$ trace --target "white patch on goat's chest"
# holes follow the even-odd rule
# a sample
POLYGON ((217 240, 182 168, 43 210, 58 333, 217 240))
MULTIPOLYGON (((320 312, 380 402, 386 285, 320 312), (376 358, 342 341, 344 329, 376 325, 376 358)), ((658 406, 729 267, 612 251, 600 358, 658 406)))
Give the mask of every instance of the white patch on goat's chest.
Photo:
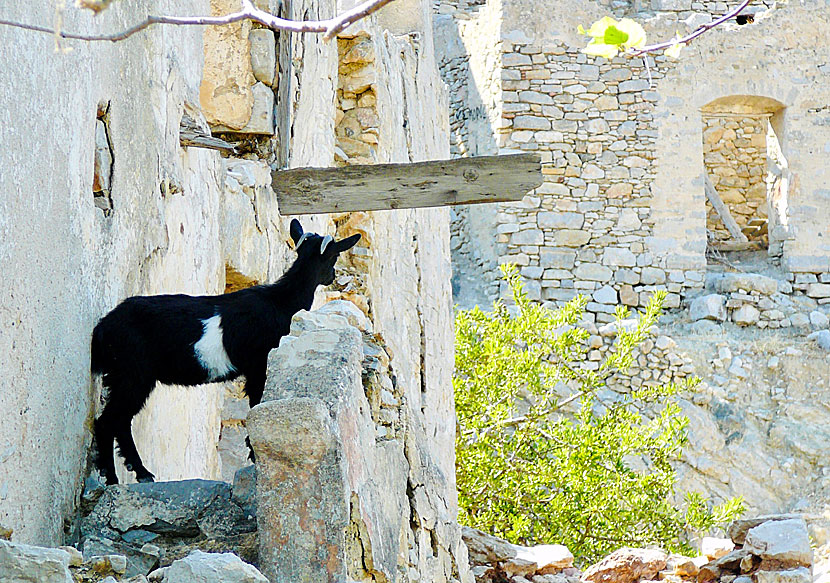
POLYGON ((216 315, 208 319, 202 321, 204 331, 202 337, 194 346, 194 352, 201 365, 207 372, 211 381, 223 378, 236 370, 232 364, 223 344, 223 335, 220 315, 216 315))

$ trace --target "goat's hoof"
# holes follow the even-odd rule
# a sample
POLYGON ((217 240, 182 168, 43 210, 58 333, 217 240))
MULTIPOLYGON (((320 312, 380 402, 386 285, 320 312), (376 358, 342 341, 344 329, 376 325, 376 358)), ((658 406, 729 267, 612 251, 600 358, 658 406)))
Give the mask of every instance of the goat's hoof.
POLYGON ((117 476, 113 475, 111 476, 106 476, 105 478, 105 482, 107 486, 113 485, 117 485, 119 482, 117 476))
POLYGON ((155 482, 154 476, 152 474, 145 476, 144 476, 137 478, 137 482, 142 483, 151 483, 155 482))

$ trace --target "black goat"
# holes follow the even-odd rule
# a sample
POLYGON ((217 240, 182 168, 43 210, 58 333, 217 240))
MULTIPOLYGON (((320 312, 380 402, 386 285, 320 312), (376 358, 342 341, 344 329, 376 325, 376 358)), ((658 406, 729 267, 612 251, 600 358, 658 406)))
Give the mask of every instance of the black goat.
POLYGON ((94 328, 91 346, 91 371, 103 375, 103 384, 110 392, 102 413, 95 423, 95 438, 98 450, 96 464, 108 485, 117 483, 113 454, 113 439, 117 443, 127 469, 134 472, 139 482, 151 482, 155 478, 144 466, 137 451, 131 432, 132 419, 143 407, 157 381, 167 384, 190 385, 229 380, 244 375, 246 379, 245 391, 252 407, 260 402, 264 388, 268 354, 288 332, 293 315, 301 309, 310 309, 317 286, 331 284, 335 277, 335 263, 340 253, 353 247, 360 238, 359 234, 338 241, 312 233, 304 233, 298 220, 291 221, 290 231, 298 256, 286 273, 274 284, 257 286, 218 296, 161 295, 132 297, 125 300, 105 316, 94 328))

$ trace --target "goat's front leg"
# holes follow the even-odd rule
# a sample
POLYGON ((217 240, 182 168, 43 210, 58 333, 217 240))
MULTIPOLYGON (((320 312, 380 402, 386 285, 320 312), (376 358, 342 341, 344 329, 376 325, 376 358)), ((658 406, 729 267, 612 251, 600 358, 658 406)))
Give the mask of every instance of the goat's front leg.
MULTIPOLYGON (((246 375, 246 379, 245 392, 248 398, 251 409, 260 403, 263 395, 266 377, 265 370, 265 366, 261 369, 246 375)), ((248 436, 245 441, 249 451, 249 459, 255 463, 255 455, 248 436)))

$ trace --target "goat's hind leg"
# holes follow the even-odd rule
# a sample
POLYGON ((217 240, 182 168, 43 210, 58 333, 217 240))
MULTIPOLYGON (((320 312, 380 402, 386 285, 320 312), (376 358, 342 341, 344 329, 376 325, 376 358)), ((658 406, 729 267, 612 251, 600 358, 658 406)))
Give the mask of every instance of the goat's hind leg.
POLYGON ((113 414, 114 408, 108 404, 104 409, 100 417, 94 422, 95 434, 95 440, 97 449, 96 466, 107 485, 117 484, 118 480, 115 470, 114 459, 113 442, 115 435, 115 426, 116 420, 113 414))
POLYGON ((116 430, 115 438, 118 444, 119 452, 124 459, 126 469, 135 473, 137 482, 155 482, 155 476, 146 469, 137 451, 132 435, 131 426, 132 418, 121 422, 117 431, 116 430))
POLYGON ((143 407, 150 393, 155 386, 155 381, 145 379, 138 382, 132 383, 130 394, 124 394, 121 405, 120 417, 115 430, 115 439, 118 445, 119 453, 124 459, 126 469, 135 473, 137 482, 153 482, 155 477, 144 465, 137 450, 132 434, 131 424, 134 417, 143 407))

